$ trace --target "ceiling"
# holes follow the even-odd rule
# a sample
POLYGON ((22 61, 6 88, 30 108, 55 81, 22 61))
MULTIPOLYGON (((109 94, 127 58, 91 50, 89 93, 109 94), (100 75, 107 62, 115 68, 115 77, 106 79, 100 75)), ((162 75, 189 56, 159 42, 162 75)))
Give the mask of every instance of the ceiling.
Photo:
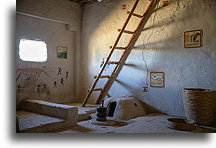
POLYGON ((89 2, 93 2, 93 1, 97 2, 95 1, 101 2, 103 0, 71 0, 69 1, 77 2, 83 4, 89 2))

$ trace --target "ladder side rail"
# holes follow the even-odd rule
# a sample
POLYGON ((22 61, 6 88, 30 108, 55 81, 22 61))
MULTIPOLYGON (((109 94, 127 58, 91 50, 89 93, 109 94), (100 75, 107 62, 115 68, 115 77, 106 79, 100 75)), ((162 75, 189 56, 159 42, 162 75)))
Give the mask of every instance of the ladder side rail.
POLYGON ((130 43, 129 43, 128 47, 125 51, 124 57, 123 55, 120 62, 118 66, 117 64, 115 71, 111 77, 108 81, 104 88, 101 92, 100 96, 99 96, 97 101, 96 102, 97 104, 101 102, 104 98, 111 87, 116 78, 120 72, 122 68, 123 67, 126 60, 131 51, 137 40, 139 36, 140 35, 143 28, 144 27, 156 6, 156 4, 160 1, 158 0, 152 0, 149 5, 143 16, 144 16, 140 23, 136 32, 131 39, 130 43))
MULTIPOLYGON (((130 13, 128 17, 127 18, 127 19, 124 24, 116 40, 114 45, 111 50, 110 53, 107 58, 100 72, 97 77, 98 80, 99 78, 102 74, 104 70, 106 67, 106 66, 108 63, 116 47, 123 33, 123 32, 127 25, 132 15, 132 13, 130 13)), ((139 1, 140 0, 136 0, 135 4, 134 4, 132 9, 131 12, 134 12, 135 9, 139 1)))
POLYGON ((126 27, 132 15, 132 14, 134 11, 139 1, 140 0, 136 0, 136 1, 133 6, 131 10, 131 12, 128 16, 126 22, 124 24, 122 29, 117 38, 115 43, 110 52, 110 53, 107 58, 105 63, 104 64, 93 84, 91 87, 90 91, 89 91, 87 96, 85 98, 82 105, 84 107, 86 104, 96 85, 100 78, 100 77, 102 74, 112 55, 120 39, 122 34, 123 34, 123 31, 126 27))
MULTIPOLYGON (((152 6, 154 0, 152 0, 148 6, 146 10, 143 15, 143 19, 141 20, 139 24, 135 30, 135 32, 133 33, 136 33, 139 28, 139 27, 142 23, 145 18, 146 15, 152 6)), ((122 60, 125 55, 125 51, 124 53, 121 57, 118 64, 116 66, 113 71, 111 75, 112 78, 115 73, 117 69, 121 63, 122 60)), ((129 43, 127 46, 128 47, 134 38, 134 37, 136 34, 133 34, 135 35, 131 36, 129 43)), ((129 48, 125 49, 128 50, 128 49, 129 48)))

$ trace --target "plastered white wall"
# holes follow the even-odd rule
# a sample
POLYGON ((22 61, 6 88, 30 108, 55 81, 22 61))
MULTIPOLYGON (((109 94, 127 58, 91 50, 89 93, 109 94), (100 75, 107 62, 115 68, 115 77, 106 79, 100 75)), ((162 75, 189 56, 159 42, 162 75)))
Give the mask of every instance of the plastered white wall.
MULTIPOLYGON (((183 99, 183 94, 182 89, 190 87, 201 88, 215 89, 215 0, 169 0, 169 5, 162 8, 163 1, 158 2, 157 9, 152 15, 147 23, 134 48, 128 58, 125 65, 119 75, 116 82, 114 83, 109 92, 112 97, 127 96, 135 96, 140 100, 146 103, 162 112, 175 115, 184 116, 183 99), (203 47, 199 48, 192 48, 188 49, 184 48, 184 31, 203 29, 203 47), (156 88, 150 87, 149 72, 165 72, 165 88, 156 88), (148 92, 143 92, 144 86, 148 86, 148 92)), ((110 50, 108 46, 113 45, 118 34, 117 29, 122 27, 127 16, 126 11, 130 10, 134 2, 133 0, 104 0, 100 3, 92 3, 85 5, 83 14, 82 31, 82 47, 81 60, 82 62, 80 76, 80 98, 83 99, 87 93, 87 91, 93 83, 93 76, 98 74, 99 72, 102 59, 107 57, 110 50), (126 4, 126 9, 122 9, 122 4, 126 4)), ((142 0, 136 12, 142 14, 149 0, 142 0)), ((139 20, 134 18, 127 28, 128 30, 136 27, 139 20)), ((119 46, 126 46, 128 37, 126 37, 120 41, 119 46)), ((116 60, 121 56, 121 51, 117 51, 111 60, 116 60)), ((94 92, 89 102, 94 102, 99 94, 94 92)), ((102 79, 97 87, 102 87, 106 80, 102 79)), ((107 74, 111 73, 113 67, 109 66, 106 71, 107 74)))
POLYGON ((28 69, 37 68, 40 74, 38 80, 33 83, 31 82, 35 77, 38 73, 34 71, 30 72, 23 72, 17 81, 17 101, 19 101, 26 98, 44 100, 54 102, 77 102, 79 97, 76 97, 76 78, 77 66, 76 64, 78 60, 80 45, 81 17, 81 8, 79 4, 66 0, 60 0, 62 1, 54 0, 17 0, 17 11, 20 12, 45 18, 70 23, 70 30, 73 30, 73 32, 67 31, 65 25, 63 24, 53 22, 22 15, 18 14, 16 16, 16 65, 18 72, 17 71, 17 77, 20 73, 19 69, 28 69), (47 61, 42 63, 32 62, 26 62, 22 61, 19 57, 19 42, 21 38, 32 39, 38 39, 46 42, 48 51, 48 57, 47 61), (57 46, 66 46, 68 50, 68 54, 66 59, 57 58, 57 46), (54 84, 55 80, 57 83, 56 88, 54 84), (46 84, 46 89, 44 89, 44 84, 46 84), (58 68, 62 69, 60 73, 58 68), (18 88, 19 84, 21 86, 18 88), (40 86, 38 90, 38 85, 40 86), (66 74, 68 71, 68 75, 66 74), (46 72, 48 75, 47 77, 46 72))

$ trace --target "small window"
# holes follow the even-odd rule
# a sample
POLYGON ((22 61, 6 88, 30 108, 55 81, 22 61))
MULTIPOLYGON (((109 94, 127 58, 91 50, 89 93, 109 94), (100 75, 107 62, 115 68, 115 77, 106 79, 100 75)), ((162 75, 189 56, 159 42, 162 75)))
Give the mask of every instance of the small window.
POLYGON ((47 61, 47 47, 45 42, 41 41, 33 40, 21 39, 19 45, 19 53, 20 59, 22 59, 24 61, 41 62, 43 62, 47 61))

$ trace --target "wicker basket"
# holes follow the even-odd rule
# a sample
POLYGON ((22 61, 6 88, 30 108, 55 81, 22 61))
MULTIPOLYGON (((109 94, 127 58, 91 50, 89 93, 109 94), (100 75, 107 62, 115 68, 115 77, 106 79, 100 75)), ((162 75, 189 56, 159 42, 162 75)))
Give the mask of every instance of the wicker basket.
POLYGON ((216 91, 214 90, 203 89, 189 88, 185 88, 184 91, 184 104, 185 112, 187 117, 192 119, 196 122, 195 123, 202 125, 211 125, 209 126, 215 125, 216 121, 216 91))

